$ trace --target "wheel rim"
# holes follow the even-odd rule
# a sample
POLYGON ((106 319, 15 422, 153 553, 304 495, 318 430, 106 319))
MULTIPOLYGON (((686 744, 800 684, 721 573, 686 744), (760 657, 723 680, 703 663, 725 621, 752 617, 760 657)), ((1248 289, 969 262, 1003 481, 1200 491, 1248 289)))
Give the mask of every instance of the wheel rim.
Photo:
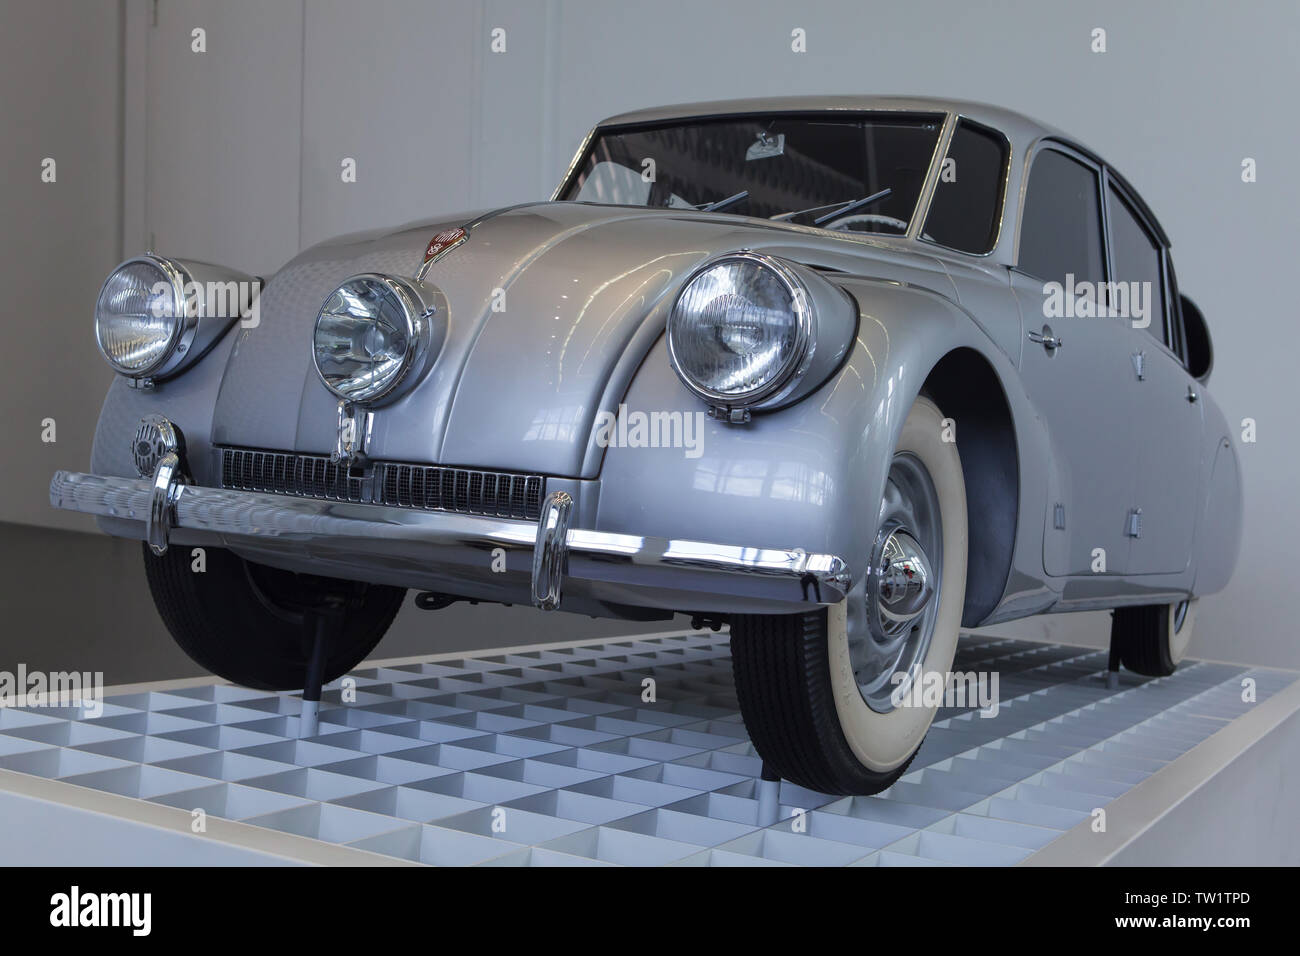
POLYGON ((883 714, 894 709, 895 693, 904 694, 918 675, 927 655, 940 602, 942 574, 942 526, 937 492, 927 469, 915 455, 902 452, 893 458, 879 510, 878 529, 868 570, 866 593, 866 627, 849 636, 849 652, 859 690, 868 707, 883 714), (893 676, 900 673, 907 675, 897 684, 893 676))
POLYGON ((315 575, 297 573, 240 559, 246 578, 257 601, 271 614, 287 623, 299 626, 304 623, 304 612, 318 610, 327 606, 348 608, 361 606, 368 587, 365 583, 325 578, 315 575))
POLYGON ((1173 632, 1175 635, 1180 633, 1185 623, 1190 602, 1187 600, 1183 600, 1176 605, 1174 611, 1173 632))

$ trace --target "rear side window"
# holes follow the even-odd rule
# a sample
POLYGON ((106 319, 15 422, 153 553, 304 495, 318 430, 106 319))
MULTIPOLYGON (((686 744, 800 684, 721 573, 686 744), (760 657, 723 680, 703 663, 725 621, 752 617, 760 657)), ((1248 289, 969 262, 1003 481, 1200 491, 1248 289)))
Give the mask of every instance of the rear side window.
POLYGON ((938 179, 923 233, 924 238, 956 250, 976 254, 985 254, 992 249, 999 227, 1008 150, 1006 138, 989 129, 963 120, 957 125, 938 179))
POLYGON ((1046 281, 1066 283, 1066 275, 1073 275, 1076 281, 1105 282, 1098 175, 1093 169, 1056 150, 1044 149, 1035 156, 1030 173, 1020 230, 1019 269, 1046 281))
POLYGON ((1108 216, 1111 234, 1111 246, 1115 285, 1112 295, 1118 300, 1113 304, 1121 317, 1131 319, 1136 327, 1143 327, 1159 341, 1166 343, 1164 301, 1161 264, 1162 248, 1126 201, 1112 188, 1109 192, 1108 216))

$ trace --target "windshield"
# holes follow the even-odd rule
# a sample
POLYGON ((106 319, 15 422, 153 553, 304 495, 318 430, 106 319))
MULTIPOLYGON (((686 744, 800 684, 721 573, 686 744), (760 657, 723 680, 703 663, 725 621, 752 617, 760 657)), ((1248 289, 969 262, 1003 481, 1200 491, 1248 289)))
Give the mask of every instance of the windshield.
POLYGON ((900 235, 906 232, 927 174, 943 120, 941 115, 819 113, 685 121, 599 131, 560 199, 612 204, 707 209, 849 231, 900 235))

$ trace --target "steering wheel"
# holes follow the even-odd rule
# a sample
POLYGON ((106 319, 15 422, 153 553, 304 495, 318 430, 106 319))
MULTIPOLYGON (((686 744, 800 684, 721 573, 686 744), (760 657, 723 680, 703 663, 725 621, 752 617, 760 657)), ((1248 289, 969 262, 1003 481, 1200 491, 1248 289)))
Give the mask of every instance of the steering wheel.
POLYGON ((877 225, 891 227, 903 233, 907 231, 908 225, 905 221, 886 215, 871 213, 854 213, 834 220, 824 225, 826 229, 838 231, 876 231, 874 230, 851 230, 852 226, 861 224, 877 225))

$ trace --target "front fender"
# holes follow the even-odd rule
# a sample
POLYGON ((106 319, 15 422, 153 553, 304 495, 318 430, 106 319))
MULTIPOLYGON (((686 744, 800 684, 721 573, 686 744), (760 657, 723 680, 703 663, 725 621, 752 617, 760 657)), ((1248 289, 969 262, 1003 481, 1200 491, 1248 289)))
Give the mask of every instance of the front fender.
POLYGON ((747 425, 726 425, 706 417, 703 403, 687 392, 671 370, 662 336, 653 346, 626 392, 624 417, 678 412, 694 426, 693 447, 648 447, 615 441, 605 450, 597 511, 598 530, 764 547, 796 548, 839 555, 848 562, 857 590, 862 587, 889 464, 906 415, 936 363, 953 349, 972 348, 990 357, 997 349, 963 311, 939 294, 897 282, 852 279, 843 285, 858 303, 860 319, 854 344, 842 367, 812 395, 785 409, 755 415, 747 425))
POLYGON ((94 474, 106 476, 136 477, 131 441, 140 419, 149 414, 163 414, 179 428, 185 439, 188 465, 196 473, 191 476, 201 484, 217 484, 219 476, 207 473, 215 458, 211 451, 212 426, 215 406, 229 355, 241 328, 235 324, 200 361, 180 375, 147 389, 135 388, 122 376, 115 377, 102 405, 92 448, 91 469, 94 474))

